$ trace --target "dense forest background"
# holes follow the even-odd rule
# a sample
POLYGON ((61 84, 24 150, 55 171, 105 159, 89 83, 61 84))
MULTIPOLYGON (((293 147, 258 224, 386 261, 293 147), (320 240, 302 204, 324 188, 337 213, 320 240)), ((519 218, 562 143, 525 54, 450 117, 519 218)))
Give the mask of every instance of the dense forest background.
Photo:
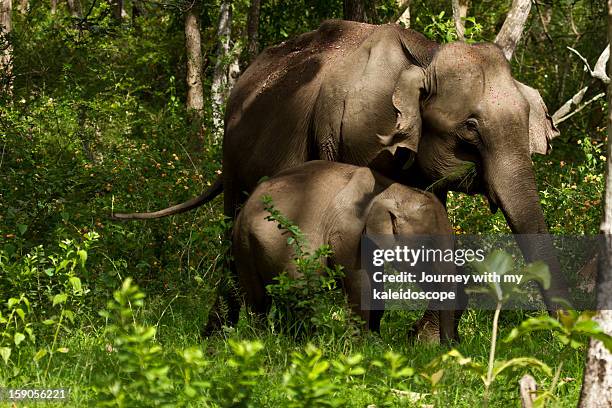
MULTIPOLYGON (((131 1, 73 0, 62 2, 20 1, 9 12, 2 0, 4 22, 8 11, 12 30, 1 37, 0 89, 0 386, 71 388, 71 404, 78 407, 95 401, 115 406, 191 405, 212 406, 403 406, 425 402, 441 406, 477 406, 489 388, 465 363, 447 366, 452 357, 436 360, 447 348, 406 341, 411 324, 419 317, 409 313, 387 313, 381 335, 363 333, 339 305, 311 311, 312 333, 297 337, 272 323, 261 327, 244 311, 238 326, 203 336, 217 286, 225 279, 224 264, 229 223, 223 218, 220 199, 186 214, 145 222, 113 222, 108 216, 115 210, 154 210, 189 199, 208 187, 221 170, 222 107, 233 82, 259 50, 318 27, 323 19, 344 18, 348 4, 339 0, 131 1), (199 27, 201 60, 201 107, 194 110, 187 79, 194 71, 188 28, 199 27)), ((552 114, 586 86, 583 103, 596 98, 562 123, 550 155, 534 157, 542 205, 551 231, 556 234, 591 234, 599 231, 605 162, 604 151, 606 119, 605 84, 590 73, 580 55, 593 67, 607 44, 606 6, 597 0, 535 0, 511 64, 515 78, 539 90, 552 114)), ((500 358, 534 357, 546 363, 547 368, 530 368, 543 389, 551 389, 550 403, 554 406, 575 406, 579 394, 584 355, 583 343, 568 344, 548 331, 503 344, 498 351, 500 358)), ((362 19, 379 24, 397 21, 409 3, 409 26, 442 43, 456 40, 451 0, 365 1, 362 19)), ((448 214, 457 233, 509 232, 501 212, 491 216, 485 198, 451 194, 448 214)), ((470 41, 492 41, 505 20, 511 1, 475 0, 468 5, 465 37, 470 41)), ((491 340, 491 314, 471 310, 462 317, 459 350, 475 362, 486 362, 491 340)), ((513 370, 489 395, 492 406, 518 405, 518 385, 513 370)), ((502 314, 499 337, 507 336, 522 320, 539 314, 516 311, 502 314)))

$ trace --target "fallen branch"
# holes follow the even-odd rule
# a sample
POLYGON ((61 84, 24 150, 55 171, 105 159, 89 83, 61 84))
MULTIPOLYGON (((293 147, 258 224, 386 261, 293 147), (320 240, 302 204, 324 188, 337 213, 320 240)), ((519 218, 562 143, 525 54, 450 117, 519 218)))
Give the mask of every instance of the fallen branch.
MULTIPOLYGON (((585 108, 588 105, 605 96, 605 94, 603 93, 598 94, 585 103, 580 104, 582 101, 589 87, 587 86, 578 91, 573 97, 566 102, 552 115, 551 119, 555 125, 559 124, 568 119, 585 108), (576 107, 574 111, 570 111, 575 107, 576 107)), ((600 80, 605 84, 610 84, 610 79, 606 73, 606 67, 610 54, 610 47, 608 44, 600 55, 593 69, 592 70, 586 58, 581 55, 578 51, 570 47, 566 47, 581 59, 589 73, 594 79, 600 80)))
POLYGON ((582 101, 587 90, 588 90, 588 86, 583 88, 570 99, 561 106, 552 116, 553 123, 558 123, 559 119, 570 113, 572 108, 579 105, 582 101))

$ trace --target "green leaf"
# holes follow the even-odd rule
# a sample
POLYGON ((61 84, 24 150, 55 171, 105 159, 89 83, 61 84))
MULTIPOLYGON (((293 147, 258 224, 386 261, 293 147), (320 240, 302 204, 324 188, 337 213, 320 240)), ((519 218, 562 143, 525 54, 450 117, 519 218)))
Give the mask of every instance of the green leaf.
POLYGON ((435 386, 442 378, 445 370, 441 369, 431 375, 430 380, 433 386, 435 386))
POLYGON ((549 376, 552 376, 552 369, 546 364, 540 360, 535 358, 527 357, 519 357, 504 361, 497 361, 494 363, 493 376, 495 377, 501 373, 505 370, 509 368, 520 367, 530 367, 535 368, 540 370, 549 376))
POLYGON ((7 347, 0 347, 0 358, 1 356, 5 363, 7 365, 11 354, 11 348, 7 347))
POLYGON ((27 231, 28 227, 27 225, 23 224, 18 224, 17 227, 19 234, 22 235, 27 231))
POLYGON ((309 378, 315 378, 317 377, 328 369, 330 365, 329 362, 325 361, 321 361, 317 363, 316 363, 312 369, 310 375, 309 373, 309 378))
POLYGON ((81 293, 82 291, 82 287, 81 280, 77 277, 70 277, 69 280, 75 293, 81 293))
POLYGON ((612 337, 602 332, 603 333, 593 334, 592 333, 591 337, 602 342, 605 348, 611 353, 612 353, 612 337))
POLYGON ((83 268, 85 268, 85 264, 87 259, 87 252, 84 250, 78 250, 77 253, 79 257, 81 266, 83 268))
POLYGON ((17 347, 26 337, 23 333, 17 332, 14 335, 14 342, 17 347))
POLYGON ((547 330, 558 331, 563 332, 563 327, 559 321, 547 315, 543 315, 534 318, 530 318, 524 321, 520 324, 518 328, 513 328, 510 334, 506 338, 503 342, 510 342, 523 335, 530 332, 534 331, 547 330))
POLYGON ((34 358, 33 358, 35 362, 37 362, 43 358, 47 355, 47 350, 45 349, 41 349, 35 354, 34 358))
POLYGON ((61 293, 56 295, 55 295, 53 299, 53 306, 58 305, 56 304, 61 304, 65 303, 67 299, 67 295, 65 293, 61 293))

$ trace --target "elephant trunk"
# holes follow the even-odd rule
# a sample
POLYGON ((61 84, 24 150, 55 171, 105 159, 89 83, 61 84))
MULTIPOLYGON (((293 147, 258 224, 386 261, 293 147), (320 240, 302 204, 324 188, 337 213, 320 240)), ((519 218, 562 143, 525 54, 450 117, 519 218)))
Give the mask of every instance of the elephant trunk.
POLYGON ((485 173, 486 183, 489 187, 488 196, 502 211, 508 223, 527 262, 532 262, 538 260, 545 262, 549 267, 551 278, 550 288, 543 293, 545 304, 550 311, 562 306, 555 303, 553 298, 557 297, 569 299, 567 283, 561 272, 560 264, 556 256, 554 247, 546 225, 543 212, 540 205, 536 181, 530 157, 528 154, 510 156, 506 154, 495 157, 485 165, 485 173))

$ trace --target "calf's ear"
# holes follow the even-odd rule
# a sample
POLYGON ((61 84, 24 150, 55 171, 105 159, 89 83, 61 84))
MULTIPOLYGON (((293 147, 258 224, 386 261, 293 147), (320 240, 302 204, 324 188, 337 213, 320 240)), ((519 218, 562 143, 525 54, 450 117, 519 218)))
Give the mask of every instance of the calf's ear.
POLYGON ((389 199, 384 199, 376 198, 373 202, 368 213, 364 232, 369 235, 383 235, 396 234, 395 220, 396 218, 389 199))

